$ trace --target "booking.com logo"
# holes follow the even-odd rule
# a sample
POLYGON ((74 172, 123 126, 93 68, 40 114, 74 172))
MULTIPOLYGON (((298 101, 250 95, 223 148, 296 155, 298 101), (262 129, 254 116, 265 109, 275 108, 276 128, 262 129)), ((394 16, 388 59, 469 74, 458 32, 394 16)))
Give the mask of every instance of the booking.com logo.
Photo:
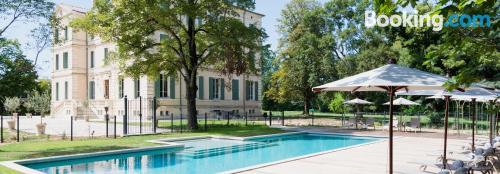
POLYGON ((365 11, 365 26, 369 28, 374 26, 385 27, 389 26, 398 27, 402 26, 405 27, 432 27, 433 31, 439 31, 443 29, 443 27, 461 27, 465 28, 472 27, 491 27, 491 20, 489 15, 480 15, 456 14, 450 15, 445 23, 444 18, 442 15, 433 15, 431 16, 427 14, 421 15, 408 14, 404 12, 400 15, 398 14, 389 16, 385 15, 378 15, 378 17, 374 11, 365 11))

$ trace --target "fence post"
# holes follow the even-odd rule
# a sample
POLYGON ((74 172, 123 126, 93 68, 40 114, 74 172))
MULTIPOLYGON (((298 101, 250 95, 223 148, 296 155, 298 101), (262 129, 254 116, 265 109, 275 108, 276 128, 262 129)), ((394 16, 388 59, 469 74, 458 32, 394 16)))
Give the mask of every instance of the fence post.
POLYGON ((248 115, 246 111, 245 112, 245 126, 249 125, 248 124, 248 115))
POLYGON ((152 115, 153 119, 152 117, 153 123, 153 132, 156 133, 156 129, 158 124, 157 119, 156 111, 157 105, 156 96, 153 97, 152 106, 153 104, 152 109, 152 115))
POLYGON ((311 112, 311 113, 312 124, 310 125, 314 126, 314 112, 311 112))
POLYGON ((183 128, 183 124, 182 126, 183 117, 181 112, 180 117, 180 133, 182 133, 183 129, 182 131, 183 128))
POLYGON ((70 141, 73 141, 73 126, 74 124, 73 123, 74 119, 73 121, 73 116, 71 116, 70 118, 71 122, 70 120, 71 125, 70 123, 71 127, 70 128, 70 141))
POLYGON ((3 115, 0 115, 0 143, 3 143, 4 142, 3 137, 3 115))
POLYGON ((106 121, 106 138, 110 137, 109 136, 109 114, 106 113, 105 117, 106 121))
POLYGON ((19 129, 20 122, 19 124, 20 120, 20 116, 16 116, 17 120, 16 118, 17 128, 17 132, 16 130, 17 134, 17 142, 19 142, 20 134, 19 136, 20 133, 20 129, 19 131, 20 127, 19 129))
POLYGON ((139 122, 140 130, 140 134, 142 134, 142 96, 139 96, 139 122))
POLYGON ((207 114, 205 111, 204 118, 204 128, 206 132, 207 130, 207 114))
POLYGON ((283 127, 284 125, 284 119, 285 119, 284 115, 284 111, 282 111, 282 117, 281 115, 282 120, 281 118, 282 124, 283 127))
POLYGON ((175 132, 174 131, 174 126, 173 119, 174 121, 173 117, 173 113, 169 114, 171 115, 171 133, 175 132))
POLYGON ((116 139, 116 120, 117 116, 115 114, 114 119, 114 139, 116 139))
POLYGON ((128 132, 128 123, 127 119, 128 113, 128 100, 126 95, 124 98, 124 108, 123 123, 123 136, 126 136, 128 132))
POLYGON ((269 126, 272 126, 272 111, 270 111, 269 118, 269 126))

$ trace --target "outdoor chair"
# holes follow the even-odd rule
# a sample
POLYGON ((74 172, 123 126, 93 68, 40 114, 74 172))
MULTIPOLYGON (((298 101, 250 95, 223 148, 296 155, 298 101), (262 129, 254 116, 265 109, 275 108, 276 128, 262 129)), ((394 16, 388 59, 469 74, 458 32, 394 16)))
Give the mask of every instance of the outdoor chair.
POLYGON ((349 118, 348 122, 346 126, 349 128, 351 128, 356 127, 357 121, 356 123, 356 118, 349 118))
POLYGON ((409 131, 412 131, 416 133, 418 130, 419 132, 421 128, 420 125, 420 119, 418 118, 411 118, 411 120, 410 124, 408 128, 409 131))
MULTIPOLYGON (((396 117, 395 119, 394 117, 393 122, 393 126, 392 124, 393 128, 397 128, 399 125, 399 123, 396 117)), ((383 126, 383 130, 389 130, 389 122, 387 123, 383 126)))
POLYGON ((367 118, 365 122, 362 126, 364 129, 369 129, 367 128, 372 127, 374 131, 375 129, 375 122, 374 118, 367 118))

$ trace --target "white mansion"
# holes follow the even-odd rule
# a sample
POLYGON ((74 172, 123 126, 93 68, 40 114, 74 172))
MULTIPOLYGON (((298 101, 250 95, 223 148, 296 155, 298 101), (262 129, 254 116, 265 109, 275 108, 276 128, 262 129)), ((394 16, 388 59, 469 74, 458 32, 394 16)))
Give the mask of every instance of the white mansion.
MULTIPOLYGON (((54 32, 61 42, 53 45, 52 50, 52 71, 51 75, 52 97, 51 115, 58 117, 74 116, 79 117, 87 116, 94 117, 103 117, 105 113, 105 107, 109 108, 109 115, 121 116, 124 112, 124 97, 127 96, 128 101, 138 100, 139 97, 150 99, 157 96, 159 107, 156 111, 158 116, 164 116, 172 113, 176 115, 181 112, 186 114, 185 86, 184 82, 178 78, 173 78, 162 75, 159 80, 144 76, 137 79, 133 79, 122 74, 116 65, 103 63, 107 53, 116 49, 116 45, 112 43, 107 43, 96 37, 92 38, 84 31, 77 31, 68 26, 70 21, 75 18, 84 15, 86 10, 65 4, 59 4, 56 8, 56 14, 62 18, 61 24, 63 28, 54 32)), ((234 75, 230 81, 214 71, 199 71, 198 83, 197 107, 199 114, 208 113, 232 112, 241 115, 246 111, 249 116, 260 115, 261 107, 261 89, 260 76, 238 76, 234 75)), ((247 25, 253 24, 260 27, 263 15, 243 10, 240 14, 240 19, 247 25)), ((142 104, 143 116, 153 113, 149 106, 151 100, 145 100, 142 104)), ((136 108, 128 114, 136 115, 139 107, 137 103, 131 104, 136 108)), ((156 32, 154 38, 160 39, 160 32, 156 32)))

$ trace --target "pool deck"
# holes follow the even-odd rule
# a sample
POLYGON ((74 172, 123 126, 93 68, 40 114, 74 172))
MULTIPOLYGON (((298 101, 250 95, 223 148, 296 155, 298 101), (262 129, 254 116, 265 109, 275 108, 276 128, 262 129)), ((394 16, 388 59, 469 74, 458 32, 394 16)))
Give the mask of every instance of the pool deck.
MULTIPOLYGON (((338 173, 355 174, 378 173, 388 173, 388 141, 378 142, 319 155, 276 164, 269 165, 244 171, 238 173, 247 174, 302 174, 306 173, 315 174, 325 174, 338 173)), ((443 142, 443 138, 405 137, 400 136, 394 139, 394 173, 409 174, 436 173, 441 170, 434 166, 439 155, 442 154, 443 142), (423 165, 428 165, 426 172, 422 172, 419 168, 423 165)), ((469 142, 463 139, 448 139, 448 151, 456 151, 460 150, 462 146, 469 142)), ((367 136, 367 133, 362 134, 367 136)))

